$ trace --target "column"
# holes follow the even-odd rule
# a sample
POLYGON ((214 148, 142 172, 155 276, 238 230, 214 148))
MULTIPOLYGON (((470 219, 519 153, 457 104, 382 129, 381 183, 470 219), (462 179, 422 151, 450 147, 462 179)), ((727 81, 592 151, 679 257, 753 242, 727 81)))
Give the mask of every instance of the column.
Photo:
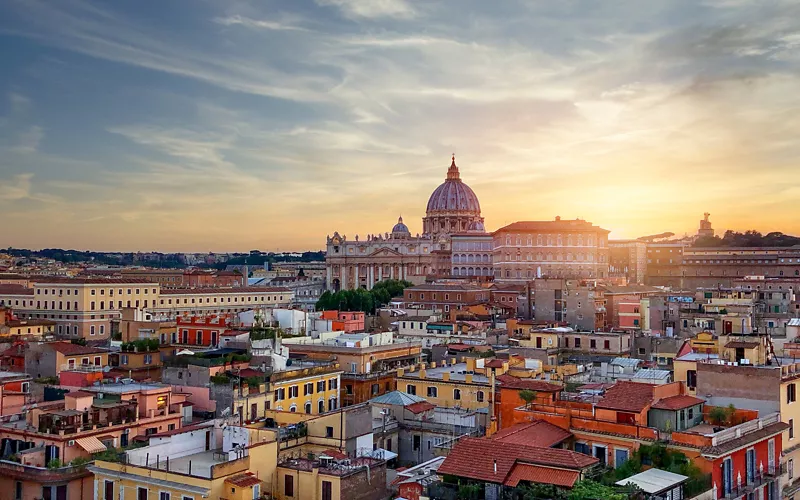
POLYGON ((327 273, 327 277, 326 288, 330 289, 332 286, 332 268, 330 265, 326 265, 327 269, 326 268, 327 273))
POLYGON ((390 279, 394 279, 394 272, 395 266, 393 263, 390 268, 390 279))
POLYGON ((341 289, 344 290, 348 289, 347 274, 347 270, 346 265, 342 265, 340 269, 342 269, 340 271, 341 289))
POLYGON ((356 264, 355 269, 355 286, 354 288, 356 289, 360 288, 360 277, 359 268, 358 264, 356 264))
POLYGON ((379 264, 378 271, 378 281, 382 281, 383 277, 382 278, 383 266, 382 264, 379 264))

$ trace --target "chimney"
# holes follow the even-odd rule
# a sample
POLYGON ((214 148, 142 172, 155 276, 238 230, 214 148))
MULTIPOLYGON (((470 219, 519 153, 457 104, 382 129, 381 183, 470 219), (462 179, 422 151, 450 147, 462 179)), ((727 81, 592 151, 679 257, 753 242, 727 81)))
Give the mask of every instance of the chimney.
POLYGON ((466 374, 465 377, 465 383, 469 383, 468 384, 473 382, 473 375, 471 374, 466 374))
POLYGON ((442 380, 444 381, 448 381, 450 380, 450 376, 449 372, 446 372, 442 373, 442 380))

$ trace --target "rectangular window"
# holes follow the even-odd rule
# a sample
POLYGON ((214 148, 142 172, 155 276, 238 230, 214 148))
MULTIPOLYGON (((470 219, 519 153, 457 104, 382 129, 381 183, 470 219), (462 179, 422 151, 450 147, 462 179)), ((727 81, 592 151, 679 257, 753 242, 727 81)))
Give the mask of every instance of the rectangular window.
POLYGON ((326 438, 333 438, 334 434, 334 428, 331 426, 327 426, 326 429, 326 438))
POLYGON ((789 427, 788 431, 789 435, 789 439, 793 439, 794 437, 794 432, 793 419, 789 419, 789 423, 788 421, 789 427))
POLYGON ((146 488, 138 487, 137 490, 137 499, 140 500, 148 500, 148 489, 146 488))
POLYGON ((796 401, 796 383, 792 383, 787 385, 787 403, 792 403, 796 401))
POLYGON ((590 339, 590 348, 595 349, 596 347, 596 340, 594 339, 590 339))
POLYGON ((294 497, 294 477, 287 474, 284 481, 284 495, 290 497, 294 497))
POLYGON ((695 389, 697 385, 697 374, 696 370, 687 370, 687 387, 691 389, 695 389))
POLYGON ((580 348, 581 346, 581 337, 580 339, 579 337, 574 339, 575 341, 575 346, 576 348, 580 348))
POLYGON ((171 494, 168 492, 161 491, 159 495, 159 500, 171 500, 171 494))
POLYGON ((437 393, 438 393, 437 387, 432 386, 428 386, 430 387, 427 387, 427 397, 437 397, 437 393))
POLYGON ((329 481, 322 481, 322 500, 332 500, 332 483, 329 481))
POLYGON ((420 449, 421 445, 421 436, 417 435, 413 435, 413 451, 416 451, 420 449))
POLYGON ((606 350, 610 350, 610 342, 609 340, 605 340, 604 343, 604 349, 606 350))

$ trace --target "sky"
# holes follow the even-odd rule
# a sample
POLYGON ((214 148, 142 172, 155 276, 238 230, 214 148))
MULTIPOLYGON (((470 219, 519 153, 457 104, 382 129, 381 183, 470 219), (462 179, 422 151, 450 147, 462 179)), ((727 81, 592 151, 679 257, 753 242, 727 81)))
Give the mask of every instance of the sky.
POLYGON ((798 213, 800 154, 800 2, 724 0, 539 1, 431 0, 144 0, 138 1, 4 0, 0 10, 0 246, 77 248, 107 251, 282 251, 324 248, 326 235, 384 233, 402 216, 413 233, 419 232, 428 196, 443 181, 453 152, 463 179, 477 193, 489 231, 514 221, 580 217, 610 230, 613 239, 665 232, 693 233, 707 210, 716 229, 800 232, 798 213))

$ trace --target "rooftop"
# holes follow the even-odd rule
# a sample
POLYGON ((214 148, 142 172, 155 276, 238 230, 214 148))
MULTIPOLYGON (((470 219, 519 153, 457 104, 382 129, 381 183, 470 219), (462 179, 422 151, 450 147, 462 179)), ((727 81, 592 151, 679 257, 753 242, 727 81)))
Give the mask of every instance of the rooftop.
POLYGON ((548 422, 541 420, 534 420, 533 422, 517 424, 499 431, 490 437, 493 440, 505 443, 549 448, 558 444, 573 436, 570 432, 548 422))
POLYGON ((653 400, 654 385, 636 382, 620 381, 607 390, 603 398, 596 405, 596 407, 622 411, 634 412, 638 413, 645 409, 653 400))
POLYGON ((622 486, 633 484, 643 491, 648 494, 653 495, 669 490, 689 479, 689 477, 663 470, 653 468, 621 480, 615 484, 622 486))
POLYGON ((569 450, 512 444, 485 438, 467 438, 462 439, 455 445, 439 468, 438 473, 474 479, 481 481, 503 484, 517 462, 564 469, 579 470, 596 464, 599 459, 569 450))
POLYGON ((171 386, 167 384, 157 383, 112 383, 99 386, 92 386, 83 388, 82 391, 97 393, 115 393, 119 394, 131 392, 171 389, 171 386))
POLYGON ((370 403, 381 404, 404 406, 408 406, 417 403, 426 401, 423 397, 418 396, 395 390, 395 391, 390 392, 369 400, 370 403))
MULTIPOLYGON (((433 379, 442 379, 444 374, 448 372, 450 381, 465 382, 467 375, 467 363, 457 363, 449 366, 442 366, 434 368, 429 367, 425 371, 426 378, 433 379)), ((488 384, 489 378, 485 375, 478 373, 471 374, 473 383, 484 384, 488 384)), ((420 370, 416 370, 412 372, 406 371, 403 376, 407 378, 420 378, 420 370)))
POLYGON ((66 356, 79 355, 100 354, 109 352, 108 349, 86 346, 69 342, 52 342, 54 343, 43 344, 66 356))
POLYGON ((705 400, 686 395, 679 395, 661 399, 651 406, 655 409, 674 410, 679 410, 705 403, 705 400))
POLYGON ((540 380, 528 379, 524 379, 505 374, 496 377, 496 380, 500 383, 502 388, 528 390, 540 392, 558 392, 563 390, 563 387, 559 385, 540 380))
POLYGON ((221 287, 217 288, 173 288, 161 290, 161 295, 191 295, 204 294, 249 293, 257 293, 261 294, 266 293, 287 293, 291 291, 287 288, 281 287, 221 287))
POLYGON ((28 288, 21 285, 11 284, 0 284, 0 295, 34 295, 34 291, 32 288, 28 288))
POLYGON ((518 221, 503 227, 495 231, 495 234, 501 232, 528 231, 551 231, 559 229, 566 230, 579 230, 609 232, 609 231, 596 226, 591 223, 581 219, 571 220, 565 220, 558 219, 547 221, 518 221))

